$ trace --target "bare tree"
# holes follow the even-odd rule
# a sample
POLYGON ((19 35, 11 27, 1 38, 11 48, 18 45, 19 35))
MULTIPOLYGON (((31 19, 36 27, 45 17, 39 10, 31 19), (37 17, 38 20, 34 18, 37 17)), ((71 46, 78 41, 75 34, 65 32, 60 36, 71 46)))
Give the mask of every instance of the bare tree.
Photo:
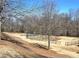
POLYGON ((46 35, 48 35, 48 49, 50 49, 50 35, 51 35, 51 26, 53 25, 51 24, 51 20, 53 20, 54 19, 53 16, 55 13, 56 10, 55 10, 55 2, 53 0, 44 0, 44 12, 43 15, 44 17, 43 17, 43 20, 44 20, 44 28, 45 30, 44 30, 46 35), (53 19, 52 18, 53 18, 53 19))

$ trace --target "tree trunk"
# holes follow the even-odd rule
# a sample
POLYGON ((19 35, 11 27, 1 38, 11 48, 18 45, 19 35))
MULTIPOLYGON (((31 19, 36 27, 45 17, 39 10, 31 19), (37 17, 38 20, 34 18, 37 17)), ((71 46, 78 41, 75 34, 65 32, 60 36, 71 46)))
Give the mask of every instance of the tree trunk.
POLYGON ((50 36, 48 34, 48 51, 50 48, 50 36))

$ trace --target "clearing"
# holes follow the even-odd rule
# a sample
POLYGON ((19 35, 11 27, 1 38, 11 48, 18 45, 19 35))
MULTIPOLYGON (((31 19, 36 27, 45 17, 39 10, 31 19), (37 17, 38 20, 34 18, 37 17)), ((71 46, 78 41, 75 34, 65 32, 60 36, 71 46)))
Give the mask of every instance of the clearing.
MULTIPOLYGON (((15 54, 11 55, 10 54, 12 52, 7 53, 10 55, 8 56, 3 56, 4 57, 46 57, 44 58, 53 57, 58 57, 62 58, 65 57, 63 58, 72 57, 79 57, 79 54, 75 52, 79 52, 79 47, 75 46, 70 46, 66 47, 68 46, 63 47, 65 46, 60 46, 56 44, 53 44, 51 41, 51 49, 49 50, 46 49, 47 45, 47 41, 41 41, 35 40, 27 39, 24 33, 12 33, 4 32, 3 35, 4 36, 6 37, 4 39, 0 41, 0 49, 1 47, 2 45, 3 47, 3 48, 0 50, 2 50, 6 49, 6 54, 8 51, 9 50, 13 51, 13 53, 15 54), (4 48, 4 45, 6 47, 4 48), (9 48, 10 46, 10 50, 9 48), (78 49, 75 49, 76 48, 78 49)), ((1 53, 3 54, 1 55, 5 54, 6 55, 5 52, 0 52, 1 53)))

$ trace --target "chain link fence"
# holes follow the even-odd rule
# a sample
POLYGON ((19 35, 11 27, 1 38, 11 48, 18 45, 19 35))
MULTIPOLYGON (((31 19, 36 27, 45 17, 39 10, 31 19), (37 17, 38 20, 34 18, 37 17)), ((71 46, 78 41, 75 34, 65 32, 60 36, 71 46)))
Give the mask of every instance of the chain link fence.
MULTIPOLYGON (((64 38, 61 40, 62 39, 56 36, 50 36, 50 40, 51 44, 55 44, 63 46, 78 45, 79 45, 79 39, 71 39, 67 40, 69 39, 64 39, 64 38)), ((36 34, 28 34, 28 38, 32 40, 44 41, 48 41, 48 35, 44 35, 36 34)))

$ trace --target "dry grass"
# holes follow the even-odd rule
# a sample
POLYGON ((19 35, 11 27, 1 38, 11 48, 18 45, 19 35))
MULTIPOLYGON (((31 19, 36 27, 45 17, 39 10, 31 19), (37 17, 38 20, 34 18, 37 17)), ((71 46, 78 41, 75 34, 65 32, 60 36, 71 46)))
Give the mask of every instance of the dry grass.
MULTIPOLYGON (((45 57, 46 58, 46 57, 70 57, 66 55, 60 54, 56 52, 51 50, 48 50, 46 49, 46 46, 40 45, 35 43, 35 44, 32 44, 25 41, 23 40, 22 40, 22 37, 20 38, 18 35, 21 33, 17 34, 17 36, 16 36, 16 34, 13 33, 13 34, 10 33, 9 32, 7 36, 15 40, 14 41, 16 40, 16 41, 21 42, 21 44, 15 43, 15 42, 10 42, 13 41, 13 40, 11 40, 9 41, 9 40, 6 40, 5 39, 0 41, 0 45, 5 45, 6 47, 5 48, 7 49, 7 51, 13 51, 15 53, 13 54, 14 56, 9 56, 9 57, 18 57, 18 56, 16 56, 16 54, 20 55, 20 57, 40 57, 41 58, 41 57, 45 57), (9 46, 7 47, 7 46, 9 46), (14 35, 13 35, 14 34, 14 35), (16 37, 17 37, 17 38, 16 37), (10 49, 9 49, 10 48, 10 49), (15 54, 15 55, 14 55, 15 54)), ((9 55, 11 54, 12 55, 12 52, 9 52, 9 55)), ((3 58, 5 54, 3 54, 3 58)), ((5 52, 8 53, 8 52, 5 52)), ((4 49, 4 48, 3 48, 4 49)), ((5 51, 5 50, 4 50, 5 51)), ((4 53, 4 52, 3 52, 4 53)))
POLYGON ((10 58, 10 57, 14 58, 19 57, 17 58, 22 58, 24 56, 20 55, 20 53, 19 53, 14 49, 8 46, 2 45, 0 45, 0 58, 10 58))

